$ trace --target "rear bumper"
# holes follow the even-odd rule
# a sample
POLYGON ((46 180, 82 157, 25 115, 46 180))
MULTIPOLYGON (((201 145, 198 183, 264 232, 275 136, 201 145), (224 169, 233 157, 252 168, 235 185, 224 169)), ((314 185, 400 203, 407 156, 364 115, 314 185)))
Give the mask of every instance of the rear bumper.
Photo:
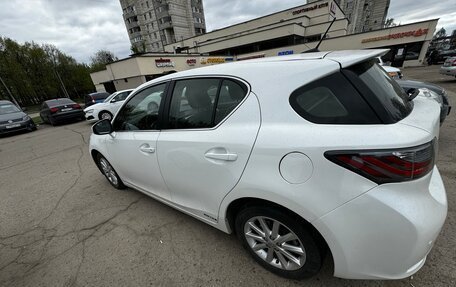
POLYGON ((439 171, 435 166, 432 173, 420 179, 405 183, 380 185, 329 213, 314 222, 314 226, 320 231, 330 247, 334 260, 334 275, 341 278, 362 279, 401 279, 412 275, 422 267, 444 223, 447 213, 447 202, 445 190, 439 171))
POLYGON ((56 114, 52 115, 52 117, 55 121, 59 122, 62 121, 78 119, 83 119, 84 117, 85 116, 83 111, 82 110, 78 110, 76 111, 71 111, 69 112, 56 114))

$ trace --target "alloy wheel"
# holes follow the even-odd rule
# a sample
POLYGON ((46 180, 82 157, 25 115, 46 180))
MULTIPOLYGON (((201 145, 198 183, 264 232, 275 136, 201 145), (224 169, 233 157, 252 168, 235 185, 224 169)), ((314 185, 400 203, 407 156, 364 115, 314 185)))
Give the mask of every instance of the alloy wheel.
POLYGON ((306 253, 303 245, 295 233, 282 223, 272 218, 261 216, 257 216, 247 220, 244 226, 244 236, 249 246, 256 254, 259 257, 271 265, 280 269, 291 271, 299 269, 306 263, 306 253))
POLYGON ((103 114, 102 112, 101 119, 104 119, 111 120, 112 118, 110 114, 106 112, 104 112, 103 114))
POLYGON ((102 170, 104 174, 107 178, 113 185, 117 186, 119 182, 117 175, 114 170, 110 164, 105 158, 101 158, 100 161, 100 165, 102 170))

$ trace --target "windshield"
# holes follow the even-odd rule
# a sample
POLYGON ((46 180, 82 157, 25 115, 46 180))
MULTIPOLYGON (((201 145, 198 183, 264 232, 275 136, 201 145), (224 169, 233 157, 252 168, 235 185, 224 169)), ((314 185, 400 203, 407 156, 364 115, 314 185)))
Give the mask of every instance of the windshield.
POLYGON ((103 101, 104 103, 108 103, 112 98, 118 94, 117 92, 112 94, 103 101))
POLYGON ((12 104, 0 104, 0 115, 6 114, 17 113, 15 112, 20 112, 19 108, 12 104))
POLYGON ((407 96, 403 90, 394 79, 390 77, 386 71, 377 64, 375 60, 372 60, 350 67, 349 70, 353 71, 375 96, 381 103, 386 110, 393 121, 394 122, 400 121, 410 113, 413 107, 407 96))

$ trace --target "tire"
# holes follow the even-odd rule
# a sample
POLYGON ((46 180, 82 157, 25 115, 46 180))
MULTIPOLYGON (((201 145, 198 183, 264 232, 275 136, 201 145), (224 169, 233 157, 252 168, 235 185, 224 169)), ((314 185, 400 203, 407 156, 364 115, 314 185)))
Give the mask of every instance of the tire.
POLYGON ((49 124, 52 124, 50 125, 55 126, 57 124, 55 120, 51 117, 48 117, 48 120, 49 124))
POLYGON ((318 273, 321 268, 323 259, 323 254, 322 250, 319 246, 317 237, 312 234, 312 230, 306 228, 306 223, 300 218, 298 218, 290 213, 277 208, 265 206, 252 206, 242 209, 238 214, 235 221, 235 229, 238 237, 246 249, 261 266, 270 271, 282 277, 297 280, 310 277, 318 273), (264 225, 266 225, 269 236, 261 236, 266 234, 264 225), (258 248, 256 251, 252 248, 258 248))
POLYGON ((119 190, 124 189, 126 188, 119 176, 107 159, 105 158, 100 154, 98 154, 96 158, 97 158, 97 164, 99 168, 103 175, 107 178, 109 183, 114 187, 119 190))
POLYGON ((112 120, 113 116, 110 112, 106 111, 101 111, 103 112, 100 112, 98 116, 100 120, 105 119, 112 120))

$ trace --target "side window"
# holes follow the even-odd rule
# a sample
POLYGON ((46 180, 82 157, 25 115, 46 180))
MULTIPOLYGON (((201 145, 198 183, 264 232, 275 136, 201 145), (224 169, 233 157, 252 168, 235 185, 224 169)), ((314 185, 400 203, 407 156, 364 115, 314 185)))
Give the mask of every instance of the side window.
POLYGON ((173 92, 169 116, 169 128, 176 129, 187 129, 210 128, 215 126, 225 118, 243 99, 246 96, 247 88, 233 80, 226 79, 202 78, 204 79, 181 80, 176 82, 173 92))
POLYGON ((216 125, 221 121, 237 107, 239 103, 243 100, 247 93, 247 88, 232 80, 228 79, 224 79, 221 86, 219 95, 217 103, 217 106, 214 123, 216 125))
POLYGON ((119 94, 114 97, 111 101, 113 102, 124 101, 126 99, 130 92, 123 92, 119 94))
POLYGON ((127 102, 119 112, 114 122, 113 126, 115 131, 136 130, 156 130, 159 116, 158 113, 166 87, 166 84, 161 84, 156 86, 150 87, 143 90, 138 93, 127 102))
POLYGON ((365 100, 345 77, 339 72, 337 72, 299 88, 292 93, 289 100, 292 107, 301 117, 311 122, 319 124, 372 124, 381 123, 378 117, 365 100))
POLYGON ((212 119, 217 92, 221 80, 210 78, 206 79, 201 79, 182 80, 176 81, 172 96, 169 117, 169 127, 173 129, 186 129, 209 128, 213 126, 213 121, 212 119))

